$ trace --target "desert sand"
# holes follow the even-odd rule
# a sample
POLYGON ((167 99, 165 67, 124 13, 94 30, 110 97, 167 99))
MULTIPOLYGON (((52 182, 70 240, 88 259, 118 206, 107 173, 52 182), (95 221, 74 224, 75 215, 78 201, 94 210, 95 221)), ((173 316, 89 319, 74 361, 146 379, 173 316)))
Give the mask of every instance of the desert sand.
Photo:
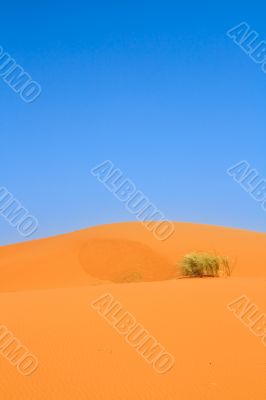
POLYGON ((160 242, 140 223, 121 223, 95 227, 54 237, 7 246, 0 248, 0 302, 1 316, 0 325, 6 326, 38 359, 38 368, 30 376, 24 376, 0 353, 0 400, 199 400, 266 400, 266 346, 226 308, 228 304, 244 294, 266 314, 266 234, 235 229, 186 223, 175 223, 175 233, 168 240, 160 242), (106 293, 111 294, 175 358, 175 364, 167 373, 158 374, 118 332, 91 307, 91 303, 106 293), (230 278, 193 278, 181 279, 177 274, 177 264, 184 254, 192 251, 205 251, 229 257, 233 270, 230 278))

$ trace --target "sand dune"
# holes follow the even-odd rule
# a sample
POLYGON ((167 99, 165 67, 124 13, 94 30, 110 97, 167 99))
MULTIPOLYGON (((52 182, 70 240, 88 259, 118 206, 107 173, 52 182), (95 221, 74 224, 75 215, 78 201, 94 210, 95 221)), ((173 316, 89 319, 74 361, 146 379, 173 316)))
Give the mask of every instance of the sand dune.
POLYGON ((207 251, 229 256, 233 267, 233 276, 250 277, 261 277, 266 276, 266 234, 212 226, 180 223, 175 223, 175 233, 168 240, 160 242, 140 223, 123 223, 95 227, 60 236, 19 244, 12 245, 0 248, 0 265, 2 276, 0 284, 0 291, 11 291, 31 289, 38 289, 81 286, 94 282, 111 281, 117 282, 122 280, 135 271, 139 274, 141 280, 146 281, 165 280, 175 276, 177 262, 189 251, 207 251))
POLYGON ((126 223, 95 227, 55 237, 0 248, 0 265, 1 271, 0 294, 1 324, 6 326, 39 360, 39 367, 31 376, 23 376, 0 353, 0 371, 1 377, 0 398, 4 400, 57 400, 61 399, 126 400, 266 400, 265 374, 266 370, 266 348, 260 339, 250 332, 227 308, 228 303, 245 293, 262 311, 266 313, 266 234, 212 226, 175 223, 175 234, 165 242, 158 241, 139 223, 126 223), (93 309, 90 303, 106 293, 110 293, 157 340, 175 357, 175 365, 166 374, 158 375, 136 350, 127 344, 122 336, 93 309), (228 278, 188 279, 176 279, 176 264, 185 253, 196 250, 214 252, 229 257, 234 267, 232 277, 228 278))

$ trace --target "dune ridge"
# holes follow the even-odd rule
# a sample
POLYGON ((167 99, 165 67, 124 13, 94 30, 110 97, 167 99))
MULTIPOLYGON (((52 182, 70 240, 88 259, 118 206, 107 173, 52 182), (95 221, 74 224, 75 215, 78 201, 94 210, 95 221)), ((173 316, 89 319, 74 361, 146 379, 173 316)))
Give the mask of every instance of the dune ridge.
POLYGON ((211 252, 229 257, 233 270, 233 276, 251 277, 260 276, 266 276, 265 268, 266 252, 266 234, 229 228, 181 223, 175 223, 175 233, 167 240, 162 242, 155 239, 151 233, 140 223, 119 223, 115 224, 98 226, 59 236, 6 246, 0 248, 0 265, 2 276, 0 283, 0 291, 11 291, 32 289, 81 286, 92 283, 111 281, 117 282, 122 281, 135 272, 136 279, 143 281, 150 281, 170 279, 175 277, 177 264, 184 254, 193 251, 202 251, 211 252))

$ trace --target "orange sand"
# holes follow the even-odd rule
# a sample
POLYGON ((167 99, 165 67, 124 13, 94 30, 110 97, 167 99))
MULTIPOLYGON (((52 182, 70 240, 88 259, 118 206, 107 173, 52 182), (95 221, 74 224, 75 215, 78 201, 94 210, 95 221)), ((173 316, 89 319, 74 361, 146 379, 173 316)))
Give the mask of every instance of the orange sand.
POLYGON ((266 313, 266 234, 212 226, 177 223, 174 235, 163 243, 159 241, 140 223, 124 223, 96 227, 60 236, 0 248, 0 267, 1 271, 0 292, 1 325, 5 325, 39 359, 39 366, 36 372, 25 378, 0 354, 0 400, 204 400, 266 400, 266 347, 226 307, 228 303, 244 294, 257 304, 261 312, 266 313), (167 373, 159 376, 153 369, 112 327, 91 308, 90 303, 105 293, 110 293, 176 358, 175 366, 167 373), (232 278, 184 279, 175 279, 176 264, 184 254, 191 251, 207 251, 229 256, 234 268, 232 278), (133 278, 142 282, 126 283, 133 278))

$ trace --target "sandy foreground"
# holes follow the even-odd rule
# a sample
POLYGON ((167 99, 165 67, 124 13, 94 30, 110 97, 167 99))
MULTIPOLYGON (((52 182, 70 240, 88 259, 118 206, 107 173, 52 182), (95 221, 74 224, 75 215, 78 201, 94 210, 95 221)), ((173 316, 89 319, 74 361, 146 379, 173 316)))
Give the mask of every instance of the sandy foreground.
POLYGON ((212 226, 176 223, 174 236, 163 242, 158 241, 141 223, 124 223, 96 227, 60 236, 0 248, 0 268, 1 272, 0 291, 0 400, 7 400, 170 400, 266 400, 266 344, 263 331, 257 324, 252 332, 251 327, 266 312, 266 234, 212 226), (176 279, 176 265, 182 256, 191 251, 206 251, 228 256, 233 267, 231 278, 176 279), (156 370, 152 352, 145 358, 139 349, 128 342, 127 333, 130 328, 130 320, 117 324, 125 314, 143 327, 147 336, 163 347, 163 351, 172 357, 174 364, 165 373, 161 364, 156 370), (36 358, 36 369, 27 375, 27 368, 8 355, 4 333, 4 328, 36 358), (236 308, 228 309, 227 305, 241 298, 250 300, 244 305, 238 305, 238 319, 235 314, 236 308), (109 309, 109 320, 105 315, 109 309), (97 302, 101 298, 106 300, 97 302))

